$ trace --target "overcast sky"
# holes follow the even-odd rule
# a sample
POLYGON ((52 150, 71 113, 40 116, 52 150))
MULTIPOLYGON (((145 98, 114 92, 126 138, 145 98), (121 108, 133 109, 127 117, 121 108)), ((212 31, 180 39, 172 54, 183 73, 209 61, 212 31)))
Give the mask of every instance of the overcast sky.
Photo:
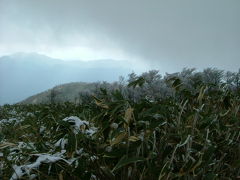
POLYGON ((195 67, 199 69, 206 67, 216 67, 222 69, 236 71, 240 66, 240 0, 0 0, 0 56, 16 52, 37 52, 54 57, 65 59, 80 59, 84 60, 99 59, 120 59, 143 62, 152 68, 170 72, 179 71, 184 67, 195 67))

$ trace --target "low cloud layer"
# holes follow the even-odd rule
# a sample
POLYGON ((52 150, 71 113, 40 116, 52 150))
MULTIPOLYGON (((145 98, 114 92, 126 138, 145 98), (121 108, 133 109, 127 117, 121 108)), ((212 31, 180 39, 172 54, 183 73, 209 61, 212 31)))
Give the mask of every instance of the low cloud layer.
POLYGON ((138 60, 164 71, 178 71, 185 67, 196 67, 200 69, 206 67, 217 67, 221 69, 231 70, 236 71, 240 66, 240 0, 203 0, 199 1, 187 0, 154 0, 150 1, 140 0, 123 0, 119 1, 105 0, 100 1, 66 0, 43 0, 39 1, 35 0, 0 0, 0 55, 20 51, 36 51, 50 55, 64 58, 93 59, 112 58, 117 59, 138 60))

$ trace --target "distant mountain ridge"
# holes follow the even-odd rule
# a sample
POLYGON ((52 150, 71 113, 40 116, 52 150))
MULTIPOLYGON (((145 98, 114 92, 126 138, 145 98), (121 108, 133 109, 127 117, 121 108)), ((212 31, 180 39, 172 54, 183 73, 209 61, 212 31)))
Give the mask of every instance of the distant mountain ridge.
POLYGON ((72 82, 87 82, 106 81, 110 82, 117 81, 120 76, 125 76, 133 71, 133 66, 128 63, 124 61, 108 60, 84 61, 65 61, 58 59, 53 58, 43 55, 35 53, 17 53, 12 55, 0 57, 0 104, 10 103, 16 103, 32 95, 42 92, 55 86, 61 84, 72 82))
POLYGON ((38 94, 31 96, 20 102, 18 103, 25 104, 40 104, 49 103, 50 101, 51 91, 54 91, 56 94, 55 101, 58 102, 73 102, 77 103, 79 100, 79 93, 87 92, 91 91, 95 89, 95 83, 76 82, 72 83, 68 83, 61 85, 56 86, 52 88, 38 94))

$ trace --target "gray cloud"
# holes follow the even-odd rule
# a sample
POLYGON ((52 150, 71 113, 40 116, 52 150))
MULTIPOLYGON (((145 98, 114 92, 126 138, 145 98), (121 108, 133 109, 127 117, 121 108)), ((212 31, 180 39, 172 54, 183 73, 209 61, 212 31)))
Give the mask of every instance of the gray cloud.
POLYGON ((119 49, 124 54, 129 57, 139 58, 153 67, 158 67, 164 71, 178 71, 185 67, 195 67, 200 68, 211 66, 229 70, 237 70, 240 66, 240 0, 201 0, 197 1, 191 0, 153 0, 149 1, 139 0, 123 0, 119 1, 107 0, 98 1, 68 0, 23 0, 19 1, 15 0, 0 0, 0 47, 6 47, 14 49, 21 47, 24 49, 35 47, 36 50, 41 47, 43 51, 52 48, 59 49, 69 48, 78 46, 85 47, 112 53, 112 57, 116 54, 114 50, 119 49))

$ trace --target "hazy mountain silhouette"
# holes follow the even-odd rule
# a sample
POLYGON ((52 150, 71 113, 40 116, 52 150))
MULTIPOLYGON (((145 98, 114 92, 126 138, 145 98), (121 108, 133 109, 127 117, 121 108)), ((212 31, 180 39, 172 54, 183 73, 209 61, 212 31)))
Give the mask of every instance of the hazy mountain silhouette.
POLYGON ((56 86, 52 88, 42 92, 29 97, 19 103, 26 104, 33 104, 50 103, 51 90, 52 91, 56 92, 56 94, 55 98, 56 102, 64 102, 68 101, 69 102, 73 102, 78 103, 79 101, 79 93, 84 92, 90 92, 96 89, 96 84, 98 83, 91 83, 79 82, 76 82, 72 83, 68 83, 56 86))
POLYGON ((85 82, 106 81, 110 82, 118 80, 119 76, 128 74, 132 72, 132 69, 127 67, 127 63, 123 61, 107 60, 81 61, 65 61, 57 59, 51 58, 47 56, 35 53, 17 53, 12 55, 0 57, 0 104, 10 103, 15 103, 20 101, 30 96, 46 90, 51 88, 57 85, 72 82, 85 82))

